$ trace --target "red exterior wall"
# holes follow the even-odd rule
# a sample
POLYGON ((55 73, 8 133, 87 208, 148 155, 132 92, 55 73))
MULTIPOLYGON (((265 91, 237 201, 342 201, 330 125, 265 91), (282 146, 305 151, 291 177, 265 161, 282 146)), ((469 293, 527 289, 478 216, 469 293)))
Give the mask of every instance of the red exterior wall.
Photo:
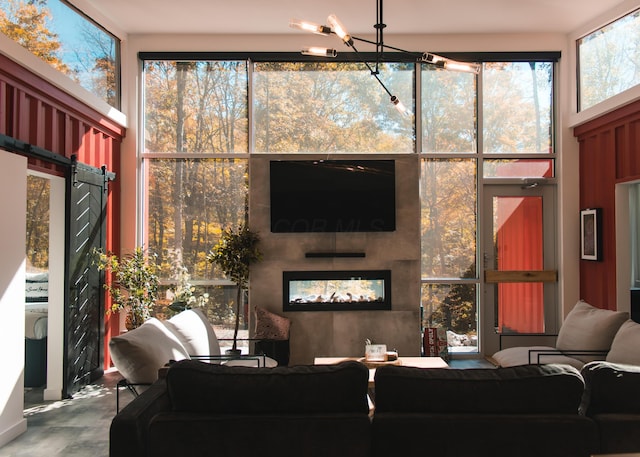
MULTIPOLYGON (((56 87, 45 81, 4 56, 0 54, 0 133, 69 158, 75 154, 79 162, 99 168, 104 164, 110 172, 120 173, 120 151, 125 129, 56 87)), ((107 207, 107 249, 117 253, 120 249, 120 187, 118 178, 110 183, 107 207)), ((29 158, 29 169, 64 177, 64 170, 46 161, 29 158)), ((107 343, 113 333, 118 334, 118 319, 110 319, 107 315, 105 323, 105 369, 110 363, 107 343)))
POLYGON ((603 261, 580 261, 580 297, 595 306, 607 309, 616 309, 615 204, 615 184, 640 179, 640 100, 573 129, 574 135, 578 138, 580 150, 580 209, 602 207, 602 225, 603 261))

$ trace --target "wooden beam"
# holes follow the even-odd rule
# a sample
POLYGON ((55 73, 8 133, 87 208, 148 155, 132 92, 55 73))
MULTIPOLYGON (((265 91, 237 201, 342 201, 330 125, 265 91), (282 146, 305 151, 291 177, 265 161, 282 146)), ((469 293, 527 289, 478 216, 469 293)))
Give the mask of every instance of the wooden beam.
POLYGON ((485 282, 490 283, 519 283, 542 282, 556 282, 558 277, 557 270, 538 270, 516 271, 485 270, 485 282))

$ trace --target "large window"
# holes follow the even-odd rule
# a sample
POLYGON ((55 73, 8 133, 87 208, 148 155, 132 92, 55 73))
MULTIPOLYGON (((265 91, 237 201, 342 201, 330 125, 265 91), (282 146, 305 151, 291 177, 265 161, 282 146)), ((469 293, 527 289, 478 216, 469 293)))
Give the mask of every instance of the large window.
POLYGON ((86 89, 116 108, 120 107, 120 41, 63 0, 30 1, 18 0, 0 0, 0 31, 55 68, 66 75, 86 89))
POLYGON ((577 40, 579 99, 578 110, 585 110, 640 83, 640 72, 637 65, 640 60, 640 9, 639 9, 577 40))
POLYGON ((162 297, 155 311, 157 316, 165 316, 173 311, 169 308, 177 286, 190 288, 196 301, 203 306, 211 322, 218 327, 218 336, 224 338, 226 329, 234 323, 233 301, 236 296, 234 283, 223 279, 222 273, 206 260, 206 255, 219 239, 222 230, 238 226, 246 217, 248 130, 247 105, 247 63, 235 61, 146 61, 144 67, 144 149, 146 243, 149 250, 157 254, 162 274, 162 297))
MULTIPOLYGON (((485 62, 479 76, 423 67, 421 103, 422 163, 420 182, 421 214, 422 306, 424 327, 445 327, 451 352, 478 352, 478 336, 481 331, 490 332, 493 324, 487 321, 480 330, 480 295, 484 286, 480 272, 488 265, 485 253, 492 252, 496 246, 483 246, 479 215, 480 197, 486 184, 511 185, 533 179, 536 186, 544 179, 554 177, 553 120, 553 61, 485 62)), ((520 298, 524 301, 530 299, 523 288, 520 298)), ((482 217, 491 218, 491 214, 483 213, 482 217)), ((494 306, 487 302, 481 306, 494 306)))
MULTIPOLYGON (((286 153, 315 152, 330 153, 353 152, 414 152, 414 124, 412 116, 399 116, 385 93, 362 63, 272 63, 256 63, 253 69, 255 130, 255 152, 286 153)), ((413 103, 413 85, 414 73, 413 64, 388 63, 383 65, 381 69, 391 90, 402 100, 413 103)))
MULTIPOLYGON (((351 153, 362 154, 416 153, 420 155, 421 253, 423 327, 443 327, 448 330, 453 351, 478 352, 480 295, 483 290, 479 207, 484 185, 545 180, 554 178, 553 105, 554 62, 558 55, 546 55, 537 60, 520 60, 512 54, 507 61, 496 59, 484 62, 480 75, 454 72, 406 62, 384 62, 383 73, 385 84, 419 116, 398 114, 367 68, 355 62, 289 62, 286 55, 275 55, 273 60, 242 58, 235 60, 159 60, 155 53, 144 58, 144 121, 145 233, 149 248, 159 255, 166 289, 176 282, 181 272, 187 272, 197 296, 209 295, 206 311, 220 333, 233 316, 233 286, 204 259, 224 228, 236 226, 246 217, 247 165, 251 154, 351 153)), ((156 312, 164 313, 170 301, 170 292, 156 312)))

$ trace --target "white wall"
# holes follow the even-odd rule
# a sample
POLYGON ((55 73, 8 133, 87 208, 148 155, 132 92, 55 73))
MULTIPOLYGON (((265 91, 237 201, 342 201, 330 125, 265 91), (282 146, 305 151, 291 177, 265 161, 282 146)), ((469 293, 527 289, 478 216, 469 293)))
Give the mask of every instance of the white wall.
POLYGON ((632 249, 630 197, 629 192, 632 184, 637 184, 637 180, 633 182, 622 183, 615 185, 615 219, 616 241, 616 287, 617 295, 616 299, 618 311, 622 311, 631 312, 631 302, 629 289, 633 287, 632 272, 632 264, 633 258, 632 249))
POLYGON ((0 387, 0 447, 26 431, 27 424, 22 414, 24 398, 25 303, 25 277, 26 187, 27 158, 0 150, 0 212, 2 219, 0 226, 0 237, 2 260, 0 268, 0 360, 2 373, 0 387))
POLYGON ((66 218, 65 207, 65 178, 45 175, 50 181, 50 194, 49 249, 49 291, 48 324, 47 365, 47 374, 46 387, 43 393, 44 400, 62 400, 63 386, 64 313, 65 229, 66 218))

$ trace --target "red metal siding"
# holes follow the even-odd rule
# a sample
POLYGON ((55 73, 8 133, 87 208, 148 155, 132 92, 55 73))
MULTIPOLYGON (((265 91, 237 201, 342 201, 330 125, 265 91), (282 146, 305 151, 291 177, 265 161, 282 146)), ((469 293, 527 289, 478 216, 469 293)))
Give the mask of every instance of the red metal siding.
POLYGON ((615 184, 640 178, 640 102, 635 102, 574 129, 574 134, 578 139, 580 147, 580 208, 602 208, 603 261, 599 262, 582 260, 580 264, 580 296, 589 303, 605 309, 616 309, 615 204, 615 184))
MULTIPOLYGON (((38 77, 6 57, 0 54, 0 133, 69 158, 75 154, 78 161, 99 168, 105 164, 109 171, 119 174, 121 145, 125 133, 125 129, 61 90, 38 77)), ((119 253, 120 243, 119 223, 120 201, 119 180, 109 183, 109 194, 107 208, 107 249, 119 253)), ((64 177, 64 169, 46 161, 30 158, 28 162, 30 169, 64 177)), ((119 332, 117 320, 107 316, 105 326, 105 367, 109 367, 110 361, 107 343, 111 336, 119 332)))

